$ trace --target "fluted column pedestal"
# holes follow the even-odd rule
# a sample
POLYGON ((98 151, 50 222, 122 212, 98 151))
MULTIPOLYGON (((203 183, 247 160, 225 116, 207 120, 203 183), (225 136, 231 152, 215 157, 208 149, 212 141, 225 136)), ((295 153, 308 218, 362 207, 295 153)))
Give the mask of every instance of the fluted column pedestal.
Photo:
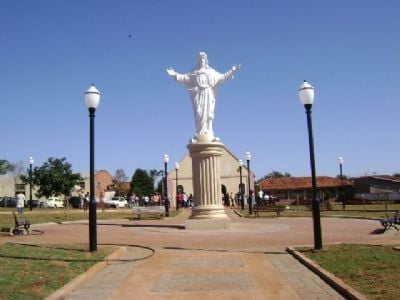
POLYGON ((198 139, 196 143, 190 144, 188 146, 190 156, 192 159, 192 170, 194 201, 194 206, 192 210, 192 214, 186 225, 186 229, 198 229, 202 228, 211 229, 224 229, 229 228, 229 219, 225 212, 222 202, 221 192, 220 163, 223 147, 224 146, 221 142, 198 139), (195 222, 195 220, 203 220, 207 222, 195 222))

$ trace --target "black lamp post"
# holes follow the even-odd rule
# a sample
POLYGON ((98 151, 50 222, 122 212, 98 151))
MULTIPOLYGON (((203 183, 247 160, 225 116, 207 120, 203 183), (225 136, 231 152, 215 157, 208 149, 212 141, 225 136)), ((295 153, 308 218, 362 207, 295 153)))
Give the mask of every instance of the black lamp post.
POLYGON ((316 174, 315 169, 314 144, 313 139, 313 135, 311 114, 311 110, 314 99, 314 89, 308 82, 304 81, 299 90, 299 97, 306 110, 309 140, 310 162, 312 177, 312 213, 313 217, 314 239, 314 248, 318 250, 318 249, 322 249, 322 239, 320 219, 320 202, 317 198, 316 174))
POLYGON ((30 211, 32 211, 33 206, 32 199, 32 166, 34 162, 34 160, 32 156, 30 156, 29 159, 29 167, 30 165, 29 174, 30 191, 30 195, 29 206, 30 211))
POLYGON ((169 161, 169 156, 166 154, 165 153, 163 157, 164 165, 165 179, 164 177, 165 183, 164 182, 165 187, 165 199, 164 204, 165 206, 166 216, 169 216, 169 205, 168 188, 167 184, 168 182, 167 165, 169 161))
POLYGON ((343 182, 343 178, 342 167, 344 162, 343 157, 339 157, 338 160, 339 165, 340 169, 340 175, 341 187, 339 195, 340 195, 342 202, 342 209, 345 210, 346 206, 345 196, 344 195, 343 182))
POLYGON ((243 209, 244 211, 244 198, 243 191, 242 174, 242 170, 243 162, 240 158, 239 160, 239 170, 240 176, 239 193, 239 199, 242 211, 243 209))
POLYGON ((249 215, 252 215, 252 204, 253 206, 251 193, 250 186, 250 167, 251 153, 248 151, 247 150, 245 154, 247 162, 248 182, 248 195, 249 211, 249 215))
POLYGON ((94 125, 95 111, 99 104, 100 100, 100 93, 93 84, 85 93, 85 102, 87 107, 89 111, 90 123, 90 190, 89 213, 89 248, 90 252, 97 251, 97 223, 95 195, 95 179, 94 172, 95 168, 94 163, 94 125))
POLYGON ((177 212, 179 210, 178 195, 178 175, 179 163, 177 162, 175 162, 176 179, 176 208, 177 212))

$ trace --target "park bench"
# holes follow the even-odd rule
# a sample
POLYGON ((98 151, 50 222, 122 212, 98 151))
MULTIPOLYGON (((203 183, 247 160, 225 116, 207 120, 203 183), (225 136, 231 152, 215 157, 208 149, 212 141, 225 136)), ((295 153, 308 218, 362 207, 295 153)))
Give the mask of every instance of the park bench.
POLYGON ((15 226, 13 230, 12 231, 14 235, 22 235, 23 233, 23 229, 25 229, 28 235, 30 226, 31 225, 29 220, 19 218, 15 212, 13 212, 15 222, 15 226))
POLYGON ((147 215, 145 216, 150 215, 155 216, 161 219, 164 219, 165 215, 165 207, 163 206, 147 206, 145 207, 134 207, 133 210, 133 216, 139 218, 137 219, 141 219, 142 216, 147 215))
POLYGON ((259 213, 262 212, 276 212, 277 216, 279 217, 281 212, 284 211, 285 207, 280 205, 266 205, 264 204, 259 202, 253 207, 253 211, 256 217, 259 217, 259 213))
POLYGON ((396 225, 400 223, 399 220, 399 215, 400 211, 396 211, 398 212, 395 212, 394 216, 390 218, 385 219, 381 219, 380 221, 385 230, 385 231, 391 228, 392 227, 399 231, 399 230, 396 225))

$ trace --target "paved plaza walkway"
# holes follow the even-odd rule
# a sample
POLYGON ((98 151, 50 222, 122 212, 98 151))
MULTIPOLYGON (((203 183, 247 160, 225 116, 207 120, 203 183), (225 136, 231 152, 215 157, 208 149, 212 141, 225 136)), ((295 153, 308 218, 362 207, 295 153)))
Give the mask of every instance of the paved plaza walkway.
MULTIPOLYGON (((161 220, 126 220, 98 221, 98 246, 117 245, 121 247, 118 261, 109 261, 105 267, 90 271, 53 295, 51 299, 197 299, 344 299, 339 294, 285 251, 287 246, 313 245, 312 218, 240 218, 229 208, 227 212, 231 220, 231 228, 226 230, 184 230, 184 224, 191 211, 187 209, 178 216, 161 220)), ((324 244, 336 243, 393 244, 400 244, 400 234, 394 231, 383 234, 374 234, 380 227, 379 221, 354 219, 322 218, 322 234, 324 244)), ((20 237, 7 237, 1 241, 35 244, 88 244, 88 222, 72 222, 63 224, 50 224, 34 225, 33 229, 39 230, 44 233, 20 237)))

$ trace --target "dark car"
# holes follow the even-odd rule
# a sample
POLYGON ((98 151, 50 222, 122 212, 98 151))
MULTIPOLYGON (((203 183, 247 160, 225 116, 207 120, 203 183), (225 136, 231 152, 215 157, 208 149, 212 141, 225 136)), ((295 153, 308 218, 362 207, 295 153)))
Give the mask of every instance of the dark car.
POLYGON ((80 197, 70 197, 69 200, 69 205, 73 208, 80 208, 81 204, 81 200, 80 197))
POLYGON ((7 197, 1 197, 0 200, 0 207, 16 207, 16 200, 15 198, 7 197))
MULTIPOLYGON (((37 200, 33 199, 32 202, 32 207, 34 208, 38 208, 39 206, 39 200, 37 200)), ((30 207, 30 200, 28 199, 26 199, 25 203, 25 207, 30 207)))

